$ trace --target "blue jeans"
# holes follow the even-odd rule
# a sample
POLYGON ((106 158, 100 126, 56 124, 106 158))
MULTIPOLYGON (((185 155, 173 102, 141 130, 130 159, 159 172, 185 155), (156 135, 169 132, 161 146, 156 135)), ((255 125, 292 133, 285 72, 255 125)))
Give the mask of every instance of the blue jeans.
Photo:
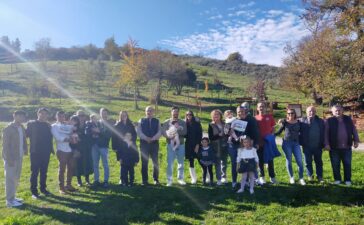
POLYGON ((297 164, 298 166, 299 175, 299 179, 302 179, 303 177, 303 173, 304 169, 303 167, 301 149, 299 143, 294 141, 287 141, 283 140, 282 148, 285 154, 286 160, 286 166, 288 174, 291 177, 293 177, 292 160, 292 152, 294 156, 297 164))
POLYGON ((184 162, 185 152, 185 148, 184 144, 182 144, 175 150, 173 150, 172 146, 169 144, 167 144, 167 164, 168 162, 167 169, 167 181, 172 182, 173 178, 172 179, 173 171, 174 160, 177 158, 178 166, 178 170, 177 177, 179 180, 183 180, 184 178, 184 162))
POLYGON ((316 168, 316 175, 318 179, 322 179, 323 177, 323 168, 322 153, 322 149, 320 148, 303 148, 303 150, 305 158, 306 169, 307 175, 311 177, 313 174, 313 167, 312 163, 314 159, 315 162, 316 168))
POLYGON ((108 155, 108 148, 104 148, 98 147, 96 144, 92 146, 92 152, 93 164, 94 176, 94 180, 95 182, 99 182, 99 164, 100 158, 101 156, 102 163, 104 170, 104 182, 108 182, 109 178, 109 174, 108 155))
POLYGON ((237 158, 237 152, 238 146, 236 146, 232 144, 228 144, 228 152, 230 157, 231 163, 231 170, 232 178, 232 182, 236 183, 237 181, 237 170, 236 172, 237 164, 236 162, 237 158))
POLYGON ((344 181, 351 181, 351 169, 352 153, 351 149, 331 149, 330 152, 330 158, 333 171, 333 173, 335 181, 341 181, 340 166, 341 161, 343 163, 344 173, 344 181))

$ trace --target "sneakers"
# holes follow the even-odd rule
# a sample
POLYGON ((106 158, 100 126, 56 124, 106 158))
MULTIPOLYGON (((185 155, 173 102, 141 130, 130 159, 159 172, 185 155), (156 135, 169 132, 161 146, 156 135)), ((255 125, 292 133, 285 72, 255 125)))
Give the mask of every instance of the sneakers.
POLYGON ((352 186, 351 181, 346 181, 345 184, 347 186, 351 186, 351 184, 352 186))
POLYGON ((222 178, 221 181, 224 185, 225 184, 227 183, 227 179, 226 178, 222 178))
POLYGON ((104 188, 108 188, 109 186, 108 182, 104 182, 102 186, 104 188))
POLYGON ((245 189, 241 188, 235 193, 243 193, 245 191, 243 190, 245 189))
POLYGON ((9 208, 14 207, 18 207, 24 205, 22 203, 15 200, 11 201, 6 201, 6 206, 9 208))
POLYGON ((18 202, 23 203, 23 199, 19 198, 16 198, 15 196, 14 200, 18 202))
POLYGON ((261 185, 265 184, 266 182, 264 177, 260 177, 258 180, 258 183, 261 185))
POLYGON ((46 196, 47 196, 51 194, 48 190, 44 189, 45 190, 41 190, 41 193, 45 195, 46 196))
POLYGON ((217 186, 220 186, 224 184, 220 181, 222 180, 218 180, 217 182, 217 186))
POLYGON ((39 198, 39 194, 37 193, 32 193, 32 197, 31 195, 32 199, 37 200, 39 198))
POLYGON ((207 175, 206 178, 206 183, 209 183, 210 181, 209 175, 207 175))
POLYGON ((235 189, 237 185, 237 183, 236 182, 232 182, 232 188, 235 189))
POLYGON ((291 184, 294 184, 295 182, 294 177, 291 177, 289 180, 290 185, 291 184))
POLYGON ((166 187, 167 186, 168 187, 172 186, 172 181, 167 181, 166 187))
POLYGON ((184 180, 180 179, 179 178, 178 183, 181 185, 186 185, 186 182, 184 180))
POLYGON ((306 181, 305 183, 304 179, 299 179, 299 183, 303 186, 306 185, 306 181))
POLYGON ((160 185, 160 182, 158 180, 154 180, 154 185, 160 185))
POLYGON ((66 192, 64 188, 60 188, 59 191, 60 194, 62 195, 66 194, 66 192))
POLYGON ((274 178, 270 178, 270 182, 273 184, 277 184, 278 183, 276 179, 277 178, 272 177, 274 178))
POLYGON ((254 189, 250 189, 250 194, 254 194, 254 189))
POLYGON ((339 180, 335 180, 333 183, 333 184, 338 185, 342 182, 339 180))

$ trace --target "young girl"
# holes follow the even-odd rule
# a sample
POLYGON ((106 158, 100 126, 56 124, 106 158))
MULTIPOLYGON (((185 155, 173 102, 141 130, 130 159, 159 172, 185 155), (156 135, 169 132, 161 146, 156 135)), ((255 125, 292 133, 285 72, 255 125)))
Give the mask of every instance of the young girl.
POLYGON ((207 170, 208 172, 210 177, 209 181, 211 186, 213 183, 213 172, 212 168, 215 160, 215 157, 214 152, 211 146, 209 146, 209 140, 207 137, 203 137, 201 141, 201 146, 199 152, 199 161, 201 166, 203 170, 203 185, 206 185, 206 180, 207 170))
POLYGON ((241 186, 237 193, 242 193, 244 190, 245 185, 247 178, 248 174, 249 176, 250 190, 250 194, 254 194, 254 188, 255 176, 256 170, 259 164, 259 160, 256 149, 252 147, 252 140, 247 136, 243 136, 240 142, 242 147, 238 149, 237 160, 238 169, 238 173, 242 173, 241 186))

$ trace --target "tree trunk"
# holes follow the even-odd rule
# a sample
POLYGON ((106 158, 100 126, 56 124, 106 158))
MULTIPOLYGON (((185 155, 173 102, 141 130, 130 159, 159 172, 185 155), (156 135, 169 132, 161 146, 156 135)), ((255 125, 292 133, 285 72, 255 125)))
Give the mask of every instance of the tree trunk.
POLYGON ((138 89, 136 85, 134 88, 134 109, 137 110, 139 109, 137 99, 138 93, 138 89))

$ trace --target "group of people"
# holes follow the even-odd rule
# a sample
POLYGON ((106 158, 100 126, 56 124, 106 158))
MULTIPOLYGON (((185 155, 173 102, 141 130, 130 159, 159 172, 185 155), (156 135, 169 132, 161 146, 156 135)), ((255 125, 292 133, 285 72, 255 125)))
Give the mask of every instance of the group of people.
POLYGON ((217 185, 227 184, 227 158, 230 157, 232 188, 242 194, 248 180, 250 194, 254 193, 255 182, 262 185, 266 182, 265 177, 264 164, 268 164, 268 172, 271 183, 275 184, 274 158, 280 155, 275 142, 275 137, 284 131, 282 148, 286 159, 286 165, 290 184, 296 183, 292 166, 292 153, 298 166, 298 180, 301 185, 305 185, 301 145, 303 150, 308 180, 313 180, 313 160, 316 165, 316 177, 319 182, 323 182, 323 173, 322 152, 324 148, 329 150, 335 185, 341 183, 340 166, 342 162, 344 170, 344 183, 351 186, 351 170, 352 146, 358 147, 359 139, 354 123, 349 116, 343 115, 343 108, 339 105, 331 107, 333 116, 325 121, 317 116, 315 107, 311 106, 306 109, 307 116, 298 120, 294 109, 288 109, 286 118, 278 121, 280 129, 275 133, 275 121, 272 115, 267 112, 265 103, 258 103, 256 116, 251 115, 248 103, 244 103, 236 108, 236 117, 231 109, 223 113, 217 109, 211 111, 211 121, 208 126, 208 136, 204 135, 200 120, 189 109, 185 114, 184 120, 180 118, 180 111, 178 107, 172 107, 170 118, 162 122, 155 118, 153 107, 149 106, 145 108, 145 116, 136 123, 131 122, 127 111, 120 111, 118 122, 114 123, 108 118, 109 110, 100 108, 100 115, 92 114, 88 118, 85 112, 80 110, 67 121, 65 112, 59 110, 56 114, 56 122, 51 125, 48 121, 50 114, 47 108, 40 108, 37 112, 37 119, 28 122, 26 128, 22 125, 27 119, 24 111, 14 111, 13 116, 14 120, 3 131, 3 152, 5 175, 6 203, 8 207, 16 207, 22 205, 22 199, 16 198, 16 191, 21 173, 23 156, 28 153, 27 138, 29 138, 31 171, 30 182, 30 190, 34 199, 39 198, 38 185, 39 176, 39 191, 45 195, 49 195, 46 183, 50 155, 55 153, 53 146, 53 138, 56 144, 56 155, 59 162, 58 179, 60 195, 77 190, 72 185, 72 177, 76 175, 78 187, 84 185, 82 177, 84 177, 86 185, 109 187, 109 169, 108 158, 110 141, 120 166, 120 186, 134 186, 134 167, 141 160, 142 185, 148 185, 148 162, 151 157, 153 164, 153 176, 154 184, 159 185, 159 141, 162 136, 166 138, 167 146, 167 186, 173 186, 173 163, 177 159, 177 182, 181 185, 185 185, 184 168, 184 160, 188 159, 191 183, 196 184, 197 180, 195 160, 201 165, 203 172, 203 185, 214 185, 214 171, 217 185), (100 183, 99 165, 100 157, 104 171, 104 181, 100 183), (90 182, 90 174, 94 175, 93 185, 90 182), (237 181, 239 172, 242 176, 240 182, 237 181), (138 136, 140 141, 139 149, 137 143, 138 136))

